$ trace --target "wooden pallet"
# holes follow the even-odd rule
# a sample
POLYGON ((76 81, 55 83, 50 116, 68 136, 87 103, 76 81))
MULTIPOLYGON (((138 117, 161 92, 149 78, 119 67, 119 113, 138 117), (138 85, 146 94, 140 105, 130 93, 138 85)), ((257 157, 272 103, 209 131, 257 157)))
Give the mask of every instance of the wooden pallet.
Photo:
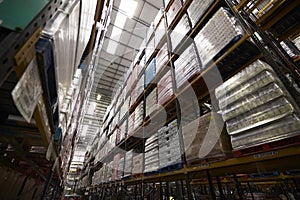
POLYGON ((296 145, 299 145, 300 143, 300 135, 299 135, 297 136, 296 136, 280 140, 268 143, 255 146, 243 149, 233 151, 233 156, 236 157, 240 157, 255 154, 264 152, 269 151, 276 150, 278 149, 296 145))

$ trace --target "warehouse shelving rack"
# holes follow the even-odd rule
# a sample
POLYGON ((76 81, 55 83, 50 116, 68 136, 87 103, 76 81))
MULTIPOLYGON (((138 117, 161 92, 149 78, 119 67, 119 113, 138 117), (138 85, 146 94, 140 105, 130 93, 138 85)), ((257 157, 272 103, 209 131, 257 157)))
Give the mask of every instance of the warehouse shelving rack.
MULTIPOLYGON (((43 182, 42 198, 47 196, 56 199, 60 198, 63 191, 63 171, 67 168, 62 169, 61 162, 60 146, 63 139, 61 135, 61 131, 58 127, 58 116, 55 115, 58 105, 50 105, 48 86, 45 80, 47 80, 47 74, 43 72, 44 69, 39 68, 39 74, 42 84, 43 93, 41 99, 41 103, 38 103, 33 114, 34 122, 28 123, 23 120, 19 112, 14 104, 11 96, 11 92, 26 69, 30 61, 36 57, 35 45, 40 37, 42 28, 46 26, 47 22, 51 19, 66 1, 60 0, 49 0, 47 4, 38 13, 24 29, 16 28, 14 31, 0 26, 0 46, 6 48, 1 48, 0 53, 0 61, 1 65, 0 76, 1 80, 0 83, 1 123, 0 127, 1 157, 0 161, 2 165, 6 166, 19 172, 26 177, 30 177, 43 182), (32 146, 38 146, 37 150, 33 151, 29 148, 32 146), (10 115, 18 116, 12 118, 11 119, 10 115)), ((96 31, 97 23, 102 14, 102 10, 104 5, 104 1, 98 1, 90 41, 85 51, 85 61, 88 67, 85 71, 89 72, 89 67, 93 65, 94 56, 91 52, 97 44, 95 44, 96 31)), ((86 85, 92 83, 89 79, 89 73, 84 73, 83 82, 80 89, 80 94, 82 98, 87 96, 85 89, 86 85)), ((74 153, 73 142, 70 154, 74 153)), ((83 102, 78 102, 82 108, 83 102)))
MULTIPOLYGON (((236 16, 247 33, 230 46, 200 73, 189 81, 197 95, 198 104, 201 106, 204 102, 210 102, 209 91, 205 86, 203 76, 213 77, 214 70, 219 69, 225 80, 229 78, 258 59, 265 59, 274 69, 291 94, 295 99, 299 106, 299 95, 288 79, 281 75, 289 72, 293 76, 295 82, 299 81, 298 77, 299 71, 296 60, 291 59, 288 55, 281 47, 279 42, 290 37, 294 38, 299 35, 299 26, 295 26, 289 33, 278 37, 278 42, 272 34, 272 29, 283 19, 289 17, 289 14, 294 15, 299 8, 297 1, 278 1, 275 7, 268 11, 266 15, 255 23, 248 16, 243 9, 250 1, 244 0, 239 3, 228 0, 217 0, 211 5, 200 19, 194 28, 192 28, 187 34, 185 38, 194 38, 199 31, 213 14, 220 6, 225 6, 230 8, 232 13, 236 16)), ((164 199, 161 192, 169 187, 162 187, 163 184, 167 185, 176 180, 181 181, 181 187, 183 191, 187 190, 187 194, 192 194, 195 184, 192 180, 205 178, 205 185, 209 185, 209 194, 212 199, 216 199, 215 187, 221 192, 222 184, 218 177, 225 176, 232 176, 234 187, 238 190, 238 194, 242 200, 242 184, 252 182, 261 182, 256 179, 246 178, 243 180, 238 179, 236 174, 246 174, 255 173, 262 169, 265 171, 286 171, 299 169, 299 137, 295 137, 292 142, 293 146, 277 149, 270 149, 265 152, 258 152, 236 158, 231 158, 223 161, 219 161, 211 163, 204 162, 196 166, 188 167, 185 162, 182 169, 166 172, 157 172, 150 175, 144 175, 127 179, 111 181, 106 183, 101 183, 93 188, 95 195, 102 195, 101 197, 109 191, 112 196, 118 194, 117 190, 121 190, 126 193, 125 187, 129 187, 140 194, 140 198, 136 196, 132 199, 144 199, 146 185, 160 185, 159 189, 161 193, 160 199, 164 199), (108 188, 113 188, 110 192, 108 188), (216 176, 216 180, 212 179, 216 176)), ((173 88, 177 90, 174 83, 174 62, 177 58, 176 54, 180 54, 190 42, 188 39, 183 39, 182 44, 172 52, 169 45, 169 60, 160 72, 158 72, 152 82, 155 84, 165 74, 167 68, 173 72, 173 88)), ((165 35, 147 61, 141 74, 144 72, 147 66, 157 53, 159 48, 166 42, 170 45, 170 38, 169 31, 175 27, 192 1, 188 0, 184 2, 182 7, 171 24, 166 31, 165 35)), ((141 126, 122 142, 115 147, 127 150, 133 149, 143 143, 145 139, 138 139, 134 138, 135 134, 142 133, 150 121, 147 117, 141 126)), ((178 96, 183 95, 189 87, 179 88, 174 97, 163 107, 168 111, 176 105, 178 96)), ((128 113, 132 113, 137 105, 152 91, 153 87, 147 87, 128 113)), ((95 171, 101 168, 103 162, 107 160, 111 160, 114 154, 114 149, 106 157, 96 163, 94 167, 95 171)), ((284 177, 267 177, 263 181, 284 180, 290 178, 294 180, 298 176, 284 177)), ((178 107, 176 112, 169 112, 167 122, 177 117, 178 113, 178 107)), ((154 113, 153 118, 163 111, 162 109, 154 113)), ((173 1, 170 1, 165 10, 167 12, 173 1)), ((221 83, 216 81, 213 90, 221 83)), ((192 195, 186 195, 186 198, 193 199, 192 195)), ((108 131, 110 123, 103 129, 108 131)), ((139 56, 140 60, 144 53, 143 51, 139 56)), ((257 5, 264 1, 257 0, 257 5)), ((169 197, 169 192, 167 191, 165 197, 169 197)), ((186 108, 193 105, 187 104, 186 108)), ((249 186, 252 198, 254 198, 249 186)), ((166 19, 165 15, 161 21, 166 19)), ((297 188, 300 184, 295 184, 297 188)), ((128 196, 131 192, 127 191, 128 196)), ((106 135, 111 135, 112 132, 106 135)), ((137 80, 142 76, 140 75, 137 80)), ((131 93, 129 92, 126 97, 131 93)))
MULTIPOLYGON (((36 56, 35 45, 40 36, 41 28, 45 26, 47 21, 53 16, 63 3, 62 1, 52 0, 44 7, 34 19, 28 24, 24 30, 19 29, 11 30, 1 27, 1 37, 0 45, 8 48, 1 48, 0 54, 1 66, 0 75, 1 79, 0 83, 1 89, 1 135, 1 143, 12 145, 12 150, 8 152, 4 151, 8 156, 1 156, 1 162, 8 163, 12 160, 16 161, 9 164, 13 168, 22 173, 30 168, 34 170, 27 175, 36 178, 36 173, 42 180, 47 181, 47 174, 51 174, 55 169, 55 175, 57 179, 61 179, 61 172, 57 164, 59 147, 59 142, 52 145, 51 140, 56 131, 54 125, 52 113, 50 106, 47 102, 47 97, 45 92, 42 96, 42 103, 38 104, 33 114, 33 118, 35 119, 35 123, 29 124, 18 119, 8 119, 9 114, 20 115, 15 106, 10 93, 25 70, 30 61, 36 56), (39 152, 30 152, 30 146, 42 146, 46 147, 51 146, 48 150, 49 154, 46 159, 46 149, 39 152), (18 162, 24 160, 27 164, 19 166, 18 162)), ((40 74, 40 78, 45 80, 45 74, 40 74)), ((49 87, 43 83, 43 89, 49 87)))

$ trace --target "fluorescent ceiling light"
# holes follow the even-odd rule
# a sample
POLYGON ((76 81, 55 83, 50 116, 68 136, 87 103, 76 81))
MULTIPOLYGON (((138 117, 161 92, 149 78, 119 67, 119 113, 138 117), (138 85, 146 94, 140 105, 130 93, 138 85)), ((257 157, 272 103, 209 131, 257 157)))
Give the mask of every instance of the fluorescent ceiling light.
POLYGON ((98 102, 99 100, 100 102, 101 97, 100 93, 99 95, 98 93, 96 98, 98 102))
POLYGON ((107 52, 114 55, 116 51, 118 44, 117 42, 120 40, 120 37, 122 33, 122 29, 126 26, 125 25, 127 17, 131 17, 134 15, 138 2, 135 0, 128 0, 124 1, 121 1, 119 8, 121 10, 125 12, 127 14, 125 15, 119 12, 117 13, 112 31, 110 38, 114 40, 116 41, 109 40, 111 41, 108 42, 107 51, 107 52))
POLYGON ((112 30, 111 37, 110 38, 116 41, 119 41, 122 31, 121 29, 114 26, 112 30))
POLYGON ((112 40, 109 40, 107 47, 107 52, 114 55, 116 51, 118 44, 118 43, 112 40))
POLYGON ((125 12, 126 12, 126 14, 130 17, 132 17, 134 15, 138 2, 135 0, 123 0, 122 2, 121 0, 120 6, 119 8, 125 12))
POLYGON ((120 27, 121 29, 124 28, 126 22, 127 16, 119 12, 118 12, 115 19, 114 25, 120 27))

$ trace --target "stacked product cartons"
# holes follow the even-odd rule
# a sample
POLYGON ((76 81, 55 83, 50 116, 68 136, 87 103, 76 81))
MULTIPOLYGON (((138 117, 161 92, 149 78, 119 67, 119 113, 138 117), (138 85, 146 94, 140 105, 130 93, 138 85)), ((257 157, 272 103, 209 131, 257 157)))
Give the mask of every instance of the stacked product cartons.
POLYGON ((182 162, 181 157, 181 153, 179 140, 177 124, 177 120, 173 120, 166 128, 166 126, 161 128, 158 132, 159 153, 159 168, 163 168, 170 165, 177 164, 182 162))
POLYGON ((195 38, 195 42, 196 42, 199 53, 200 59, 204 67, 210 61, 225 47, 238 37, 244 34, 243 30, 236 20, 225 8, 221 7, 213 16, 201 30, 195 38))
POLYGON ((119 127, 117 127, 116 143, 117 145, 126 138, 127 128, 127 124, 128 120, 127 117, 119 127))
POLYGON ((159 161, 158 148, 159 150, 158 142, 158 138, 157 134, 154 134, 154 135, 148 138, 145 143, 145 163, 144 172, 150 172, 157 171, 159 166, 159 161))
POLYGON ((107 182, 107 171, 108 173, 107 163, 103 163, 103 165, 101 169, 102 169, 102 177, 103 183, 107 182))
POLYGON ((145 54, 144 54, 141 59, 139 63, 137 73, 138 71, 138 77, 140 75, 144 68, 146 63, 146 58, 145 54))
POLYGON ((167 43, 165 43, 158 52, 156 58, 156 69, 157 73, 161 70, 168 61, 169 58, 168 53, 167 43))
POLYGON ((193 28, 199 20, 203 15, 205 12, 214 1, 212 0, 207 0, 203 1, 193 0, 189 7, 188 8, 188 14, 191 20, 192 24, 193 28))
POLYGON ((196 48, 194 44, 192 43, 180 56, 175 62, 175 76, 178 89, 179 88, 186 82, 196 74, 200 72, 200 63, 198 62, 196 48))
POLYGON ((145 88, 149 85, 154 78, 156 74, 156 58, 153 58, 152 60, 147 67, 145 71, 145 88))
POLYGON ((140 174, 143 173, 144 163, 144 154, 142 153, 141 153, 137 154, 137 155, 133 157, 133 164, 132 171, 132 175, 136 174, 140 174))
POLYGON ((154 25, 152 22, 147 30, 146 37, 147 48, 145 50, 146 61, 148 61, 153 53, 156 45, 155 41, 155 37, 152 37, 154 32, 154 25))
POLYGON ((230 142, 227 134, 224 132, 222 120, 218 114, 214 112, 210 112, 189 123, 182 128, 182 132, 184 141, 185 153, 187 162, 191 164, 191 163, 195 163, 202 160, 214 161, 228 158, 231 154, 230 142))
POLYGON ((114 166, 113 164, 113 178, 111 179, 115 180, 118 180, 119 175, 119 171, 118 171, 120 163, 122 156, 121 154, 116 154, 114 157, 113 162, 114 166))
POLYGON ((158 83, 158 87, 157 85, 158 91, 158 102, 160 105, 164 105, 165 104, 172 98, 174 93, 173 91, 172 82, 171 71, 169 70, 161 79, 158 83))
POLYGON ((144 89, 144 76, 143 74, 137 83, 136 88, 136 98, 140 97, 143 93, 144 89))
POLYGON ((167 12, 167 18, 168 26, 172 23, 177 14, 181 8, 182 6, 181 0, 174 0, 172 4, 167 12))
POLYGON ((138 68, 139 68, 138 64, 136 64, 133 69, 128 79, 127 84, 125 90, 126 92, 124 93, 128 94, 128 93, 131 89, 137 78, 138 68))
POLYGON ((299 115, 299 108, 282 83, 278 78, 273 69, 267 64, 261 61, 257 61, 237 74, 217 88, 215 93, 218 100, 223 119, 226 123, 226 127, 231 139, 232 147, 236 150, 259 145, 299 135, 300 126, 299 115))
POLYGON ((147 96, 146 101, 146 116, 150 116, 153 112, 157 110, 157 88, 154 88, 152 92, 147 96))
POLYGON ((134 86, 131 92, 131 93, 130 97, 131 95, 130 100, 130 107, 128 108, 133 108, 131 107, 135 104, 137 96, 136 86, 134 86))
MULTIPOLYGON (((172 32, 171 32, 170 36, 171 38, 172 48, 173 52, 180 43, 181 45, 181 42, 184 38, 188 32, 191 28, 189 23, 188 16, 185 14, 184 14, 181 19, 176 26, 172 32)), ((191 37, 190 40, 192 40, 191 37)))
POLYGON ((118 180, 121 180, 123 178, 124 168, 124 160, 125 160, 124 156, 122 157, 121 158, 119 162, 118 171, 118 180))
POLYGON ((132 176, 131 175, 132 171, 133 161, 134 152, 135 151, 131 150, 127 152, 126 151, 125 158, 124 173, 124 177, 132 176))
POLYGON ((107 174, 106 178, 107 182, 112 181, 113 181, 113 173, 114 165, 114 161, 113 160, 111 161, 107 164, 107 174))
POLYGON ((119 121, 123 120, 124 116, 125 116, 129 109, 130 97, 127 97, 123 103, 120 109, 120 114, 119 121))
POLYGON ((129 136, 133 134, 134 134, 135 120, 135 112, 134 112, 129 116, 128 121, 128 126, 127 135, 129 136))
POLYGON ((160 17, 164 16, 161 14, 163 14, 163 10, 162 9, 158 12, 158 16, 157 16, 159 19, 156 19, 158 20, 153 23, 158 23, 159 20, 160 19, 162 19, 157 26, 155 31, 155 35, 154 38, 155 36, 156 49, 157 47, 160 43, 162 40, 162 39, 166 32, 164 20, 166 19, 160 17))
POLYGON ((141 101, 139 105, 136 108, 134 112, 135 114, 134 126, 134 130, 138 128, 143 122, 144 118, 144 101, 141 101))

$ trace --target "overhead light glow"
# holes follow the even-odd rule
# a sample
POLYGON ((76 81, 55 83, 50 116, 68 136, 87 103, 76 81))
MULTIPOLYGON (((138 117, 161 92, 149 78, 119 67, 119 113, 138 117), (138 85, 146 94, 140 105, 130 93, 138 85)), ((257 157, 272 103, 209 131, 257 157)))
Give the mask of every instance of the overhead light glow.
POLYGON ((99 94, 98 93, 96 98, 98 102, 101 98, 101 95, 99 94))
POLYGON ((126 21, 127 17, 133 17, 134 14, 138 3, 136 0, 128 0, 126 1, 121 1, 119 8, 121 10, 127 14, 125 16, 122 12, 118 12, 115 19, 114 26, 112 30, 110 38, 114 40, 115 41, 110 40, 108 43, 107 50, 107 52, 114 55, 117 49, 118 43, 116 42, 119 42, 121 34, 122 34, 122 30, 125 26, 126 21))
POLYGON ((127 18, 126 15, 122 14, 123 13, 118 12, 115 19, 114 25, 120 27, 121 29, 124 28, 126 21, 127 18))
POLYGON ((119 8, 125 12, 126 12, 126 13, 129 17, 133 17, 134 14, 138 3, 136 0, 127 0, 125 1, 121 1, 120 6, 119 8))
POLYGON ((118 44, 118 43, 112 40, 109 40, 107 48, 107 52, 113 55, 115 54, 118 44))
POLYGON ((118 42, 120 38, 122 31, 121 29, 114 26, 112 30, 111 37, 110 38, 118 42))

